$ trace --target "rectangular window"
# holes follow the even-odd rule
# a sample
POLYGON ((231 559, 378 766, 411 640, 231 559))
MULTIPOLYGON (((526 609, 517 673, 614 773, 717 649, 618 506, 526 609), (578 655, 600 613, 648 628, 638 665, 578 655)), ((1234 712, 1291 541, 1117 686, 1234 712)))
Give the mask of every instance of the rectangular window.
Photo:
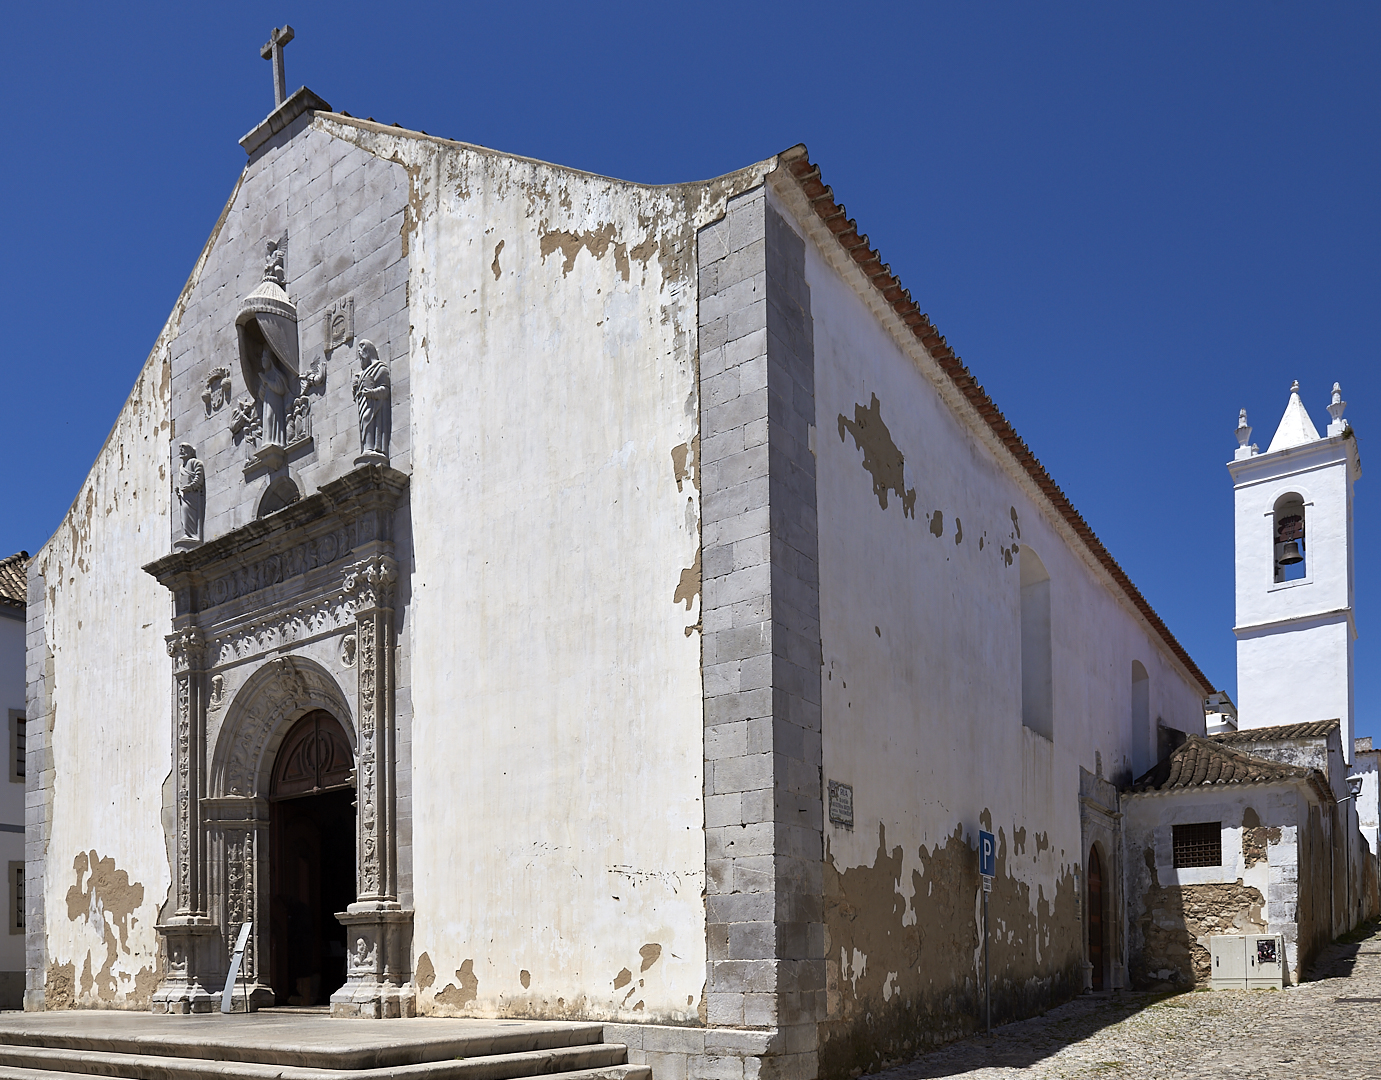
POLYGON ((10 926, 10 934, 23 934, 25 927, 25 898, 24 863, 20 861, 10 861, 9 866, 11 909, 10 926))
POLYGON ((1216 822, 1173 825, 1173 859, 1175 868, 1216 867, 1222 864, 1221 822, 1216 822))
POLYGON ((9 710, 10 726, 11 762, 10 782, 24 782, 26 774, 26 755, 25 718, 23 713, 16 710, 9 710))

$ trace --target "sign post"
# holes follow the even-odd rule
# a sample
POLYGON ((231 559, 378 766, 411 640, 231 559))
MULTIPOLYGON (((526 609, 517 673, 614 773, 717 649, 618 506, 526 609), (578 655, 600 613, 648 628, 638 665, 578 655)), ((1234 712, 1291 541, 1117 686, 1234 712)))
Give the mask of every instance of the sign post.
MULTIPOLYGON (((222 995, 221 1010, 222 1014, 230 1014, 233 1010, 233 994, 243 960, 243 956, 251 929, 251 922, 247 921, 241 925, 235 946, 222 995)), ((248 989, 246 986, 246 1015, 249 1011, 248 989)))
POLYGON ((987 1034, 991 1035, 991 986, 989 952, 989 899, 995 874, 996 846, 994 834, 980 830, 979 835, 980 872, 982 876, 984 981, 985 985, 985 1026, 987 1034))

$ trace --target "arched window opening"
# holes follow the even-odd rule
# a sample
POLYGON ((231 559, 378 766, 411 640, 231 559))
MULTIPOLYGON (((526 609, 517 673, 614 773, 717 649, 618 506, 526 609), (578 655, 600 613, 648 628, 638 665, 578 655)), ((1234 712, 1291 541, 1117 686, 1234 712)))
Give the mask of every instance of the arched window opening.
POLYGON ((1155 732, 1151 725, 1150 710, 1149 677, 1146 669, 1142 663, 1134 660, 1131 669, 1131 701, 1133 745, 1144 747, 1147 754, 1154 762, 1156 746, 1155 732))
POLYGON ((1301 496, 1291 492, 1277 500, 1274 510, 1273 522, 1274 581, 1278 583, 1303 579, 1306 575, 1305 505, 1301 496))
POLYGON ((1022 710, 1022 721, 1025 726, 1048 739, 1053 739, 1053 695, 1050 578, 1041 560, 1029 548, 1023 547, 1020 553, 1020 618, 1022 710))
POLYGON ((296 502, 301 498, 300 493, 297 487, 289 477, 283 476, 273 482, 260 500, 257 514, 257 518, 263 518, 296 502))

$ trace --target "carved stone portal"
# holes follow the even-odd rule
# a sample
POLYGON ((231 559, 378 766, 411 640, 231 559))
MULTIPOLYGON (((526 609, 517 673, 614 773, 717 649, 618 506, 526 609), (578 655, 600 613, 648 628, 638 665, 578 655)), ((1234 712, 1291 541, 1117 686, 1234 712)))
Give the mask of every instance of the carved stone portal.
POLYGON ((245 959, 252 1008, 271 1002, 268 909, 269 786, 279 744, 297 719, 318 708, 331 713, 352 736, 357 791, 356 900, 336 916, 349 930, 348 982, 332 996, 332 1015, 380 1017, 414 1015, 415 993, 410 970, 412 912, 399 904, 395 756, 395 595, 394 514, 408 483, 405 475, 376 464, 357 469, 283 511, 188 551, 175 552, 144 567, 173 593, 175 618, 167 649, 173 660, 174 859, 171 915, 158 924, 168 950, 165 977, 153 997, 157 1012, 209 1012, 226 977, 230 943, 246 918, 254 924, 245 959), (333 672, 295 651, 321 639, 334 639, 341 665, 333 672), (213 748, 207 746, 208 716, 227 697, 213 748), (231 697, 225 687, 249 664, 259 664, 231 697), (339 688, 353 673, 356 686, 353 702, 339 688))

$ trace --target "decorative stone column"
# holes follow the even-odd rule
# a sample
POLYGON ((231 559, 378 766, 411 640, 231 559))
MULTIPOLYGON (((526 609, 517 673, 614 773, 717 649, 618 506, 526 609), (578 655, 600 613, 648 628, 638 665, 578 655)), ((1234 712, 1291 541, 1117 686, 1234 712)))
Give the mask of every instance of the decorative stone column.
POLYGON ((343 585, 346 598, 353 603, 356 622, 358 698, 357 707, 357 900, 335 917, 346 926, 350 952, 346 984, 331 997, 331 1015, 376 1018, 415 1015, 415 990, 410 983, 410 956, 413 913, 398 902, 395 769, 396 741, 394 718, 395 694, 394 586, 397 579, 397 564, 389 552, 378 550, 348 568, 343 585))
POLYGON ((173 661, 175 704, 175 799, 176 837, 174 894, 176 907, 173 917, 156 927, 164 936, 167 952, 167 966, 164 979, 153 995, 153 1011, 179 1013, 210 1012, 215 998, 203 982, 218 982, 220 929, 207 916, 205 898, 206 867, 201 821, 201 800, 205 794, 204 746, 206 709, 205 645, 200 630, 188 624, 167 637, 167 651, 173 661))

